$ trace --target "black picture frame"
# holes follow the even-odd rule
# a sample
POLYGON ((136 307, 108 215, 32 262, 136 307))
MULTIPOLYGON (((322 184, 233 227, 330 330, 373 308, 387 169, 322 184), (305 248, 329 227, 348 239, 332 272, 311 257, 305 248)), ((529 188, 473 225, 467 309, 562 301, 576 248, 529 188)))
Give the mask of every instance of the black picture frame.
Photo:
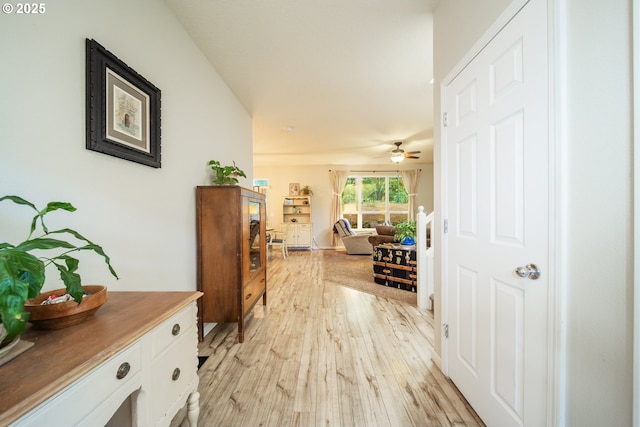
POLYGON ((161 90, 156 87, 93 39, 86 39, 86 148, 92 150, 156 168, 161 168, 161 90))

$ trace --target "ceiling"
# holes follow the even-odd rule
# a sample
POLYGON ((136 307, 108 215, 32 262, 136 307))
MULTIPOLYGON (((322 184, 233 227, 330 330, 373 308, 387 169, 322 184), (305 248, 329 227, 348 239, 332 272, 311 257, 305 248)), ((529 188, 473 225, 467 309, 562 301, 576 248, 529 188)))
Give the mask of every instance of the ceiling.
POLYGON ((403 141, 402 148, 408 151, 421 151, 420 160, 405 159, 403 163, 413 162, 430 163, 433 155, 432 10, 438 0, 164 0, 171 10, 252 117, 255 166, 292 165, 377 165, 390 164, 389 155, 395 141, 403 141))

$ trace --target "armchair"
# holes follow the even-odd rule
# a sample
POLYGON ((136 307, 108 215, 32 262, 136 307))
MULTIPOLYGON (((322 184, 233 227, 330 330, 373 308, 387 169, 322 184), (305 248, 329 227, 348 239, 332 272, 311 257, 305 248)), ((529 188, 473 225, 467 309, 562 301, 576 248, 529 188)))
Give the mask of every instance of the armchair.
POLYGON ((349 222, 347 219, 341 218, 334 224, 334 229, 340 237, 348 255, 372 255, 373 249, 368 240, 369 235, 365 234, 358 234, 352 230, 349 222))

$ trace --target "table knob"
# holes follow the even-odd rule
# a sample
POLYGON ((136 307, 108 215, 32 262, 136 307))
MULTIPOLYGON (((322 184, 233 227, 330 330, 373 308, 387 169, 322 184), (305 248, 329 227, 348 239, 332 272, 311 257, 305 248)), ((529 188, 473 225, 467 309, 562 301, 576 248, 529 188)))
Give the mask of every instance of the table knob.
POLYGON ((119 367, 116 374, 116 378, 118 379, 122 379, 126 377, 130 370, 130 364, 127 362, 123 362, 119 367))

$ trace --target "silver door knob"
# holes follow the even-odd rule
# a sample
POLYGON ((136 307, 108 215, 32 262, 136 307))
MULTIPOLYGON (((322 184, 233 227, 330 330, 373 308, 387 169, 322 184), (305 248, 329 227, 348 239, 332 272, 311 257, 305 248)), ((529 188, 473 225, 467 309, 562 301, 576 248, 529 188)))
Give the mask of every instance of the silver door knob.
POLYGON ((527 277, 532 280, 535 280, 539 278, 541 273, 537 266, 534 264, 527 264, 529 265, 517 267, 515 270, 516 275, 523 278, 527 277))

